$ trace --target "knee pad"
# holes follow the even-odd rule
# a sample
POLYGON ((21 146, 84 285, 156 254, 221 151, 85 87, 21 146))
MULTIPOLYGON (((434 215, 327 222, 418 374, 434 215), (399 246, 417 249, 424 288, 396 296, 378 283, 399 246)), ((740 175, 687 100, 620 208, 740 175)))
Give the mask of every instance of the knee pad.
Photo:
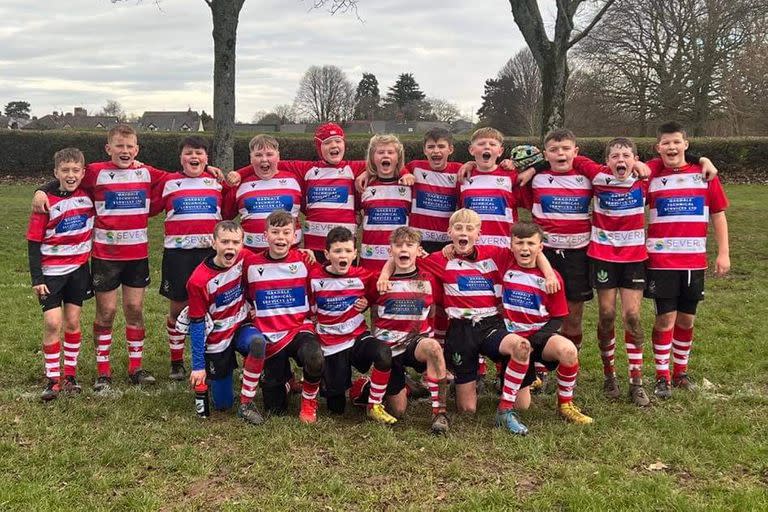
POLYGON ((266 387, 262 388, 263 399, 265 411, 271 414, 279 415, 285 413, 287 409, 287 394, 284 386, 280 386, 278 387, 266 387))
POLYGON ((211 397, 214 409, 219 410, 226 410, 231 408, 234 403, 233 378, 233 374, 229 373, 225 378, 217 380, 210 381, 210 385, 211 397))
POLYGON ((346 402, 346 397, 343 395, 334 395, 326 398, 327 405, 330 412, 334 414, 340 415, 345 412, 346 402))

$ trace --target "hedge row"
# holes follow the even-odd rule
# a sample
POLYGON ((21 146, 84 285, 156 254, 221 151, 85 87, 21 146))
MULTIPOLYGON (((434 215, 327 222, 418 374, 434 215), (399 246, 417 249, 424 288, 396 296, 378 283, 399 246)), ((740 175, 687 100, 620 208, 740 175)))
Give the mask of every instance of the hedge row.
MULTIPOLYGON (((63 147, 72 146, 80 148, 88 161, 104 160, 105 132, 44 131, 44 132, 4 130, 0 132, 0 173, 17 177, 34 176, 50 172, 54 152, 63 147)), ((746 138, 701 138, 691 141, 691 151, 710 157, 720 169, 722 177, 727 181, 754 182, 768 182, 768 137, 746 138)), ((175 170, 179 168, 178 145, 184 134, 140 133, 139 138, 140 150, 139 159, 162 169, 175 170)), ((315 148, 310 135, 303 138, 291 137, 279 138, 282 159, 312 160, 316 158, 315 148)), ((580 153, 602 162, 604 148, 608 138, 582 138, 578 141, 580 153)), ((235 164, 239 167, 248 164, 248 136, 237 136, 235 142, 235 164)), ((366 139, 353 138, 347 141, 347 156, 351 159, 363 159, 367 145, 366 139)), ((404 142, 407 159, 422 158, 422 142, 409 136, 404 142)), ((636 139, 642 158, 651 158, 654 154, 653 149, 654 139, 636 139)), ((454 159, 461 161, 469 159, 467 139, 456 140, 454 159)), ((507 148, 522 143, 535 143, 535 140, 515 137, 507 140, 507 148)), ((206 133, 205 138, 211 141, 211 136, 206 133)))

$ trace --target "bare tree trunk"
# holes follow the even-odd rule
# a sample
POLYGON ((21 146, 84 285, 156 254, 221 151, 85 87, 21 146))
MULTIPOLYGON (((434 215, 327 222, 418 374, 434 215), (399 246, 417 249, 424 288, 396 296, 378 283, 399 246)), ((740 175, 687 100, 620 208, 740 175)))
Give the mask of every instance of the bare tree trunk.
POLYGON ((235 98, 236 46, 236 39, 239 14, 245 0, 205 0, 211 9, 213 24, 214 56, 214 74, 213 107, 214 127, 215 131, 212 152, 212 163, 226 171, 234 169, 234 144, 235 98))
POLYGON ((566 87, 568 82, 569 72, 565 52, 559 55, 555 55, 553 59, 547 59, 541 69, 542 85, 542 117, 541 134, 542 138, 549 131, 555 128, 564 127, 565 115, 566 87))

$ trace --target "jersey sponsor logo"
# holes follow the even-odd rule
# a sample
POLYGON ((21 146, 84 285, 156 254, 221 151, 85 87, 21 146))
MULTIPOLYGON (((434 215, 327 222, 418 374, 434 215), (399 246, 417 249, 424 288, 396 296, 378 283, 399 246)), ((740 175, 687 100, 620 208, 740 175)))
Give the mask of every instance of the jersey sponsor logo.
POLYGON ((215 214, 217 211, 217 201, 215 197, 207 196, 188 196, 176 198, 172 202, 174 213, 181 215, 188 214, 215 214))
POLYGON ((215 300, 216 307, 219 308, 226 306, 232 303, 242 296, 242 288, 240 284, 237 284, 236 286, 220 293, 216 295, 215 300))
POLYGON ((345 186, 311 186, 307 192, 307 203, 322 203, 320 202, 339 204, 347 204, 349 197, 349 189, 345 186))
POLYGON ((245 208, 250 214, 266 213, 268 214, 278 209, 282 209, 290 212, 293 208, 293 197, 289 195, 269 195, 265 196, 248 197, 244 201, 245 208))
POLYGON ((146 207, 146 191, 142 190, 126 190, 122 191, 105 191, 104 198, 105 209, 110 210, 135 209, 142 209, 146 207))
POLYGON ((637 208, 642 208, 644 204, 642 192, 639 188, 626 193, 606 192, 602 192, 598 194, 598 201, 600 208, 604 210, 619 211, 637 208))
POLYGON ((588 213, 589 201, 589 197, 569 196, 563 196, 545 195, 541 197, 540 204, 544 213, 582 214, 588 213))
POLYGON ((603 230, 599 230, 597 233, 597 238, 599 242, 606 243, 613 241, 618 242, 643 242, 645 237, 642 230, 625 231, 607 232, 603 230))
POLYGON ((494 282, 490 279, 479 276, 457 276, 457 283, 459 291, 494 291, 494 282))
POLYGON ((670 252, 679 252, 683 253, 694 252, 706 252, 706 240, 705 236, 700 238, 680 238, 658 239, 649 239, 646 244, 648 249, 657 252, 663 251, 670 252))
POLYGON ((506 288, 503 293, 503 302, 509 305, 531 310, 539 310, 541 307, 541 297, 534 293, 521 290, 510 289, 506 288))
POLYGON ((122 241, 146 241, 146 232, 141 229, 136 230, 120 231, 108 231, 104 232, 104 239, 98 240, 108 243, 119 243, 122 241))
POLYGON ((81 214, 64 218, 56 225, 55 232, 59 234, 84 229, 87 225, 89 216, 86 214, 81 214))
POLYGON ((351 308, 356 301, 358 297, 354 296, 346 296, 324 297, 320 296, 316 298, 318 309, 326 311, 343 312, 351 308))
POLYGON ((452 212, 456 210, 456 198, 454 194, 441 194, 432 192, 418 191, 416 194, 416 207, 428 210, 442 212, 452 212))
POLYGON ((407 222, 407 210, 403 207, 373 207, 368 210, 367 219, 367 225, 405 225, 407 222))
POLYGON ((384 301, 384 314, 393 316, 397 315, 420 316, 424 310, 425 304, 425 300, 422 298, 391 298, 384 301))
POLYGON ((688 215, 695 215, 702 216, 704 213, 704 198, 699 196, 680 196, 672 197, 660 198, 656 200, 655 205, 658 217, 688 215))
POLYGON ((464 199, 464 206, 474 211, 480 215, 505 215, 506 211, 506 203, 503 198, 490 196, 469 196, 464 199))
POLYGON ((304 306, 306 302, 306 291, 304 286, 295 287, 261 290, 256 291, 255 301, 257 308, 261 310, 289 308, 304 306))

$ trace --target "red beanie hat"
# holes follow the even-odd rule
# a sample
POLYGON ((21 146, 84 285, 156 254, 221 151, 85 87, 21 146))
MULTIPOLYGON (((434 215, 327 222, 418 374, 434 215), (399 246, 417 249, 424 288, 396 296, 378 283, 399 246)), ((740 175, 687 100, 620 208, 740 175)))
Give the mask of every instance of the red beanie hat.
POLYGON ((318 155, 322 158, 320 147, 322 142, 332 137, 338 137, 345 138, 345 133, 341 126, 335 123, 325 123, 317 127, 314 136, 315 145, 318 155))

